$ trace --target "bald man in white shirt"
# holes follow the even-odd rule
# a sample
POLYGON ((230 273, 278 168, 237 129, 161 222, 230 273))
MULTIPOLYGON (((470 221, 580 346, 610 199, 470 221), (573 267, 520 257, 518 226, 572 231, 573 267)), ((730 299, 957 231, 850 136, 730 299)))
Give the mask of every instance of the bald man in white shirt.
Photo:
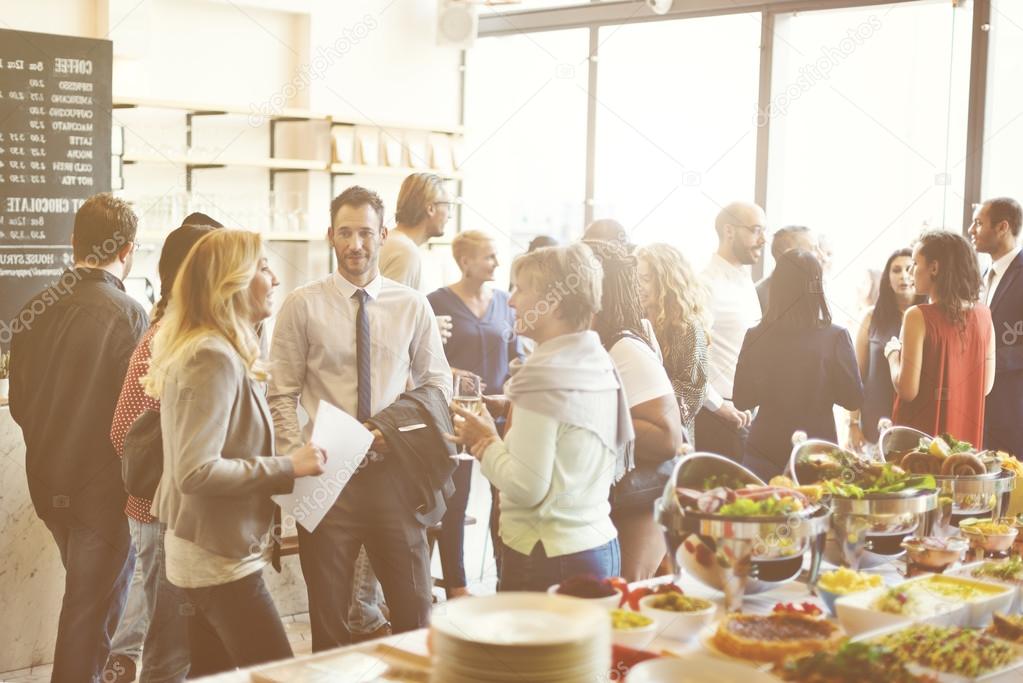
POLYGON ((759 323, 762 313, 750 267, 761 259, 766 242, 767 218, 762 208, 752 203, 734 202, 720 210, 714 225, 719 241, 719 248, 702 274, 703 281, 709 291, 710 336, 708 388, 704 406, 697 415, 695 433, 697 450, 720 454, 737 461, 742 461, 745 436, 751 417, 750 412, 737 410, 731 402, 733 380, 739 352, 747 330, 759 323))

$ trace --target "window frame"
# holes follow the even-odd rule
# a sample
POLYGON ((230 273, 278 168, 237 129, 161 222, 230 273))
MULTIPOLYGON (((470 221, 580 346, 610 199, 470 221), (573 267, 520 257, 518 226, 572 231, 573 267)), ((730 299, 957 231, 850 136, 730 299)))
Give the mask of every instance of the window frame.
MULTIPOLYGON (((689 0, 683 8, 673 7, 663 15, 655 14, 644 0, 621 0, 555 8, 514 11, 483 11, 479 18, 479 38, 496 37, 513 34, 579 28, 590 30, 589 81, 591 95, 588 99, 585 170, 584 225, 593 220, 596 146, 596 88, 599 63, 599 28, 607 26, 756 12, 761 12, 761 46, 758 92, 758 105, 762 111, 771 103, 775 19, 778 14, 893 4, 929 3, 934 0, 689 0)), ((992 0, 973 0, 972 32, 965 177, 963 189, 964 204, 963 233, 967 232, 972 215, 972 206, 981 200, 989 54, 989 32, 992 0)), ((765 117, 757 132, 754 201, 767 210, 768 161, 771 117, 765 117)), ((755 268, 754 278, 762 277, 762 260, 755 268)))

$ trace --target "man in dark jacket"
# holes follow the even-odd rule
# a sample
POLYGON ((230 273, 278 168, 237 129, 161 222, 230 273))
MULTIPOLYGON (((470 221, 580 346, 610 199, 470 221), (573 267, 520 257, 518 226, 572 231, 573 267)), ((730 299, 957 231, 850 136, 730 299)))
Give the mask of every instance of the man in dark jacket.
POLYGON ((983 275, 982 301, 990 307, 996 342, 995 381, 985 403, 984 448, 1004 450, 1018 456, 1023 456, 1023 368, 1023 255, 1019 244, 1023 215, 1020 204, 1011 198, 994 198, 984 202, 976 209, 969 234, 977 251, 991 255, 992 264, 983 275))
POLYGON ((28 485, 36 513, 52 532, 66 570, 65 588, 54 656, 53 681, 91 681, 100 677, 110 646, 110 639, 121 615, 134 561, 124 508, 126 499, 119 460, 109 439, 112 417, 131 354, 149 323, 143 308, 126 294, 122 281, 131 269, 138 219, 127 203, 105 193, 90 197, 76 213, 72 243, 75 264, 56 283, 39 293, 22 309, 12 326, 10 407, 13 418, 21 426, 25 441, 28 485))

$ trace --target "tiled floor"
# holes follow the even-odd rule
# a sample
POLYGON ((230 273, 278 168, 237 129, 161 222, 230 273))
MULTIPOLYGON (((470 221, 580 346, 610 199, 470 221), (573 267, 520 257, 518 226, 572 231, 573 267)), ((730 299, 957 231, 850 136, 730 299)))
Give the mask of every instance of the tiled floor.
MULTIPOLYGON (((496 586, 496 572, 489 541, 489 531, 487 525, 490 507, 489 483, 480 475, 478 467, 474 466, 471 491, 466 513, 479 521, 475 526, 465 528, 465 566, 472 593, 479 594, 494 593, 496 586)), ((295 655, 309 654, 311 650, 311 637, 308 613, 281 617, 295 655)), ((0 683, 47 683, 50 679, 52 665, 48 664, 26 669, 0 673, 0 683)), ((433 576, 440 576, 439 554, 435 551, 433 561, 433 576)), ((434 592, 438 599, 443 599, 443 590, 434 592)))

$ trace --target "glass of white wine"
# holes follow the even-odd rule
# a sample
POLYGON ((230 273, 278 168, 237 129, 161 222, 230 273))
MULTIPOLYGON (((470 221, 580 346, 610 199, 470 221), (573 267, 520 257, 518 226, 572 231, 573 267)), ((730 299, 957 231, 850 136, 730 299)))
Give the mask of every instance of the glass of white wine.
MULTIPOLYGON (((474 374, 454 374, 453 379, 453 404, 473 414, 479 415, 482 410, 482 391, 481 378, 474 374)), ((473 460, 473 456, 467 452, 463 444, 451 459, 462 460, 473 460)))

